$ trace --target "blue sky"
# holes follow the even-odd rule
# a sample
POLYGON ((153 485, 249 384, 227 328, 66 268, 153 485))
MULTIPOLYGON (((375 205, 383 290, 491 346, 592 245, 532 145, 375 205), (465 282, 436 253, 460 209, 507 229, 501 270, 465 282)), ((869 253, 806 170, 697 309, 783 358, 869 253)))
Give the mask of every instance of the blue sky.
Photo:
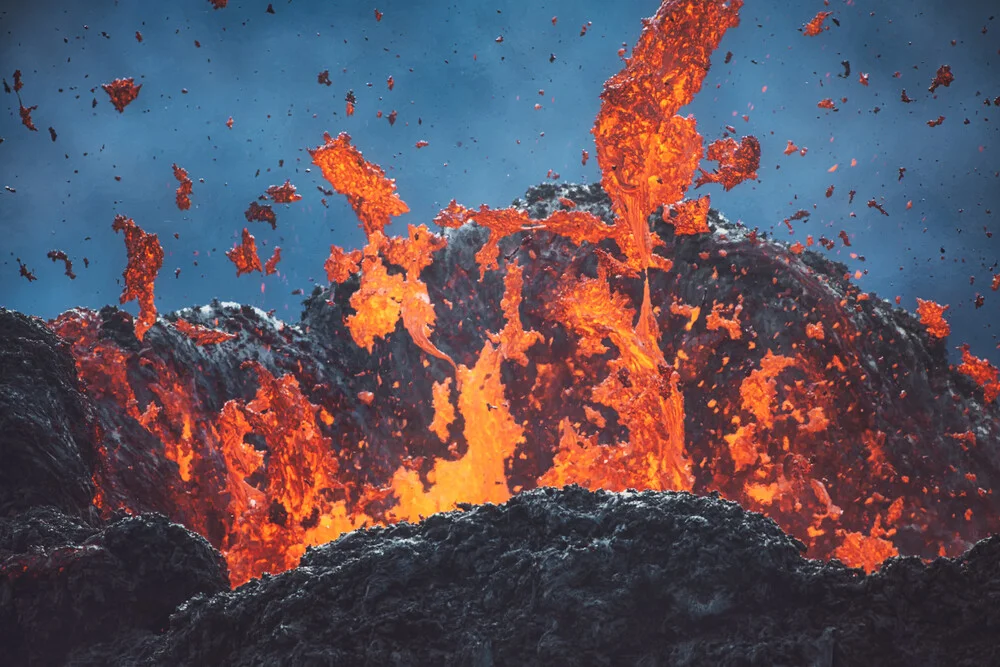
MULTIPOLYGON (((0 190, 0 305, 49 318, 70 307, 117 303, 126 259, 123 240, 110 227, 119 212, 160 237, 166 256, 156 289, 160 312, 219 299, 251 303, 294 322, 301 298, 291 291, 326 283, 322 267, 330 244, 358 247, 363 238, 351 209, 335 194, 324 208, 318 187, 328 187, 305 150, 321 145, 323 133, 347 131, 368 159, 385 167, 412 211, 389 228, 403 234, 406 223, 427 223, 453 197, 465 205, 505 206, 552 170, 564 181, 593 182, 599 178, 591 134, 603 82, 623 65, 616 51, 637 39, 643 18, 656 12, 654 0, 466 3, 278 0, 274 3, 232 0, 220 11, 204 0, 165 3, 41 0, 0 9, 0 73, 11 86, 15 68, 23 73, 22 101, 32 107, 37 133, 21 126, 16 95, 0 93, 0 184, 15 190, 0 190), (277 276, 241 276, 225 256, 246 225, 257 238, 263 260, 280 244, 283 256, 277 276), (302 202, 275 206, 279 226, 245 222, 243 212, 266 188, 288 179, 298 187, 302 202), (119 115, 99 85, 129 75, 144 85, 137 99, 119 115), (173 162, 195 179, 191 210, 179 211, 174 202, 173 162), (64 250, 74 261, 76 281, 45 256, 52 249, 64 250), (31 283, 18 276, 17 256, 39 277, 31 283), (357 98, 356 114, 346 117, 344 99, 350 89, 357 98), (316 82, 329 69, 331 87, 316 82), (393 127, 384 116, 399 112, 393 127)), ((828 32, 807 38, 799 30, 825 4, 750 1, 717 52, 702 92, 690 107, 707 142, 722 135, 727 124, 762 140, 760 179, 724 194, 717 185, 703 188, 728 217, 794 241, 823 235, 838 242, 831 256, 864 273, 857 284, 914 310, 916 297, 948 303, 952 347, 968 341, 976 354, 997 359, 1000 293, 991 291, 1000 235, 1000 109, 983 103, 1000 96, 1000 25, 989 2, 829 2, 828 32), (932 95, 927 88, 941 64, 950 64, 956 81, 932 95), (801 208, 812 212, 790 235, 782 221, 801 208), (837 100, 838 112, 816 108, 825 97, 837 100), (809 152, 784 156, 788 139, 809 152), (865 205, 873 197, 890 216, 865 205), (842 229, 852 240, 848 249, 837 238, 842 229), (945 122, 931 129, 926 122, 943 114, 945 122), (904 87, 913 103, 900 102, 904 87)))

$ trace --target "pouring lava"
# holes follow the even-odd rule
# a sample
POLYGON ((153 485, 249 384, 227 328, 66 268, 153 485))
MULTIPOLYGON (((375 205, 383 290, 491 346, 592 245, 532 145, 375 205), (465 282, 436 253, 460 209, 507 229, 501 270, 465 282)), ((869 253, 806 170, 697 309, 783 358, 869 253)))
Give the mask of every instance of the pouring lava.
POLYGON ((129 251, 125 294, 143 307, 138 323, 118 309, 68 311, 50 323, 70 343, 81 380, 96 410, 95 504, 105 513, 159 511, 206 537, 226 557, 233 585, 296 566, 306 549, 364 525, 418 519, 470 503, 499 503, 525 488, 575 483, 591 489, 683 490, 724 496, 774 519, 816 558, 835 558, 870 571, 895 554, 956 555, 997 528, 998 504, 991 489, 1000 470, 1000 421, 994 404, 997 369, 969 354, 959 369, 948 367, 942 332, 852 285, 845 267, 730 223, 711 208, 708 196, 685 200, 688 189, 719 183, 726 191, 757 175, 761 147, 755 137, 722 137, 705 147, 694 118, 676 115, 699 90, 725 30, 737 25, 741 1, 667 0, 646 24, 625 68, 606 83, 594 129, 602 186, 539 186, 509 209, 469 208, 454 201, 433 220, 443 231, 411 225, 405 237, 385 233, 392 218, 409 210, 390 179, 341 133, 309 152, 331 186, 351 203, 366 233, 366 247, 348 252, 333 246, 326 268, 331 285, 308 298, 301 323, 289 326, 251 307, 218 303, 157 318, 151 292, 163 257, 156 238, 121 216, 129 251), (712 172, 700 167, 704 157, 719 164, 712 172))

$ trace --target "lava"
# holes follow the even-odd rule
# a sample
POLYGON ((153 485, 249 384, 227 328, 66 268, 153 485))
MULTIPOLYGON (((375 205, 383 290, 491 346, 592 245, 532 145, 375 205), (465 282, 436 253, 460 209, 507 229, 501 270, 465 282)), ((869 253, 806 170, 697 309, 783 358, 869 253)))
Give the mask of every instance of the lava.
POLYGON ((175 164, 172 165, 173 174, 179 185, 176 191, 175 197, 177 206, 179 210, 189 210, 191 205, 190 196, 192 194, 193 182, 189 177, 187 171, 175 164))
POLYGON ((102 87, 109 96, 112 103, 115 108, 119 113, 123 113, 126 106, 136 99, 143 84, 135 85, 133 77, 115 79, 110 83, 102 84, 102 87))
POLYGON ((276 229, 277 218, 271 206, 258 204, 257 202, 251 202, 244 214, 244 216, 248 222, 266 222, 271 225, 272 229, 276 229))
MULTIPOLYGON (((726 191, 758 175, 761 145, 753 136, 715 140, 706 149, 693 117, 677 114, 698 93, 720 39, 738 20, 741 0, 666 0, 646 25, 623 69, 606 82, 593 132, 610 212, 605 219, 586 209, 586 199, 553 196, 562 205, 538 214, 519 208, 465 207, 454 200, 433 219, 444 233, 409 224, 406 236, 387 236, 389 222, 410 210, 383 169, 367 160, 344 132, 308 152, 334 191, 346 197, 366 234, 365 247, 348 251, 333 245, 324 266, 330 290, 318 291, 308 307, 328 309, 311 334, 332 341, 329 356, 313 368, 282 350, 311 349, 315 341, 244 306, 223 327, 192 310, 155 335, 181 336, 185 349, 213 345, 213 355, 239 349, 242 338, 261 342, 250 361, 243 355, 229 394, 217 388, 227 381, 188 371, 169 345, 136 347, 118 343, 110 315, 72 311, 51 325, 72 343, 82 383, 90 395, 114 407, 134 437, 170 462, 165 501, 149 504, 204 535, 226 555, 233 585, 295 566, 307 547, 367 524, 416 519, 466 503, 500 502, 527 486, 575 483, 591 488, 714 491, 770 516, 807 545, 810 554, 870 569, 897 552, 958 551, 968 534, 930 523, 949 514, 945 491, 968 511, 987 503, 954 440, 973 448, 973 440, 954 438, 953 466, 933 479, 914 480, 923 457, 907 453, 922 441, 919 425, 903 434, 872 408, 893 386, 889 370, 864 367, 860 355, 896 341, 873 341, 854 313, 871 312, 869 297, 845 280, 811 274, 800 243, 787 249, 749 234, 735 240, 709 225, 710 196, 685 199, 688 188, 716 184, 726 191), (474 253, 451 242, 472 224, 479 244, 474 253), (766 304, 748 288, 754 283, 778 286, 766 304), (705 157, 719 164, 711 173, 699 166, 705 157), (344 374, 324 376, 324 363, 344 374), (770 308, 774 321, 754 318, 770 308)), ((157 241, 120 215, 114 229, 125 231, 129 260, 123 297, 141 301, 135 333, 140 340, 154 323, 153 282, 164 258, 157 241)), ((145 509, 122 487, 129 454, 124 435, 108 432, 95 476, 101 509, 145 509)), ((262 267, 253 236, 244 227, 241 242, 226 254, 242 273, 275 271, 280 249, 262 267)), ((989 402, 1000 392, 996 369, 963 349, 961 372, 978 382, 989 402)), ((927 334, 940 339, 949 333, 942 306, 920 300, 918 310, 927 334)), ((300 200, 288 181, 266 191, 277 204, 300 200)), ((253 202, 245 216, 275 224, 273 210, 253 202)), ((806 26, 818 34, 827 11, 806 26)))
POLYGON ((112 227, 115 232, 122 231, 124 235, 128 258, 127 266, 123 274, 125 286, 120 297, 120 303, 137 300, 140 307, 140 313, 135 326, 136 336, 140 340, 156 320, 157 311, 154 300, 154 285, 157 274, 162 266, 164 254, 156 234, 148 234, 138 227, 132 219, 118 214, 114 219, 112 227))
POLYGON ((828 11, 819 11, 805 26, 802 33, 806 36, 816 36, 829 29, 829 27, 824 27, 824 21, 833 13, 828 11))
POLYGON ((328 134, 324 135, 324 145, 309 151, 314 164, 320 167, 324 176, 339 193, 345 195, 361 222, 369 240, 374 232, 381 232, 393 216, 398 216, 410 210, 395 192, 395 181, 386 177, 381 168, 366 161, 360 151, 350 144, 350 135, 341 132, 335 139, 328 134))
POLYGON ((76 275, 73 271, 73 266, 71 261, 64 251, 58 250, 52 250, 47 253, 47 257, 54 262, 61 261, 64 263, 65 273, 70 279, 75 279, 76 275))
POLYGON ((247 228, 243 228, 241 242, 225 253, 226 255, 233 263, 237 269, 237 276, 256 271, 261 273, 263 270, 257 250, 256 243, 254 236, 250 234, 247 228))
POLYGON ((275 185, 269 186, 265 192, 275 203, 292 203, 301 200, 303 196, 296 194, 296 187, 286 180, 284 184, 279 186, 275 185))

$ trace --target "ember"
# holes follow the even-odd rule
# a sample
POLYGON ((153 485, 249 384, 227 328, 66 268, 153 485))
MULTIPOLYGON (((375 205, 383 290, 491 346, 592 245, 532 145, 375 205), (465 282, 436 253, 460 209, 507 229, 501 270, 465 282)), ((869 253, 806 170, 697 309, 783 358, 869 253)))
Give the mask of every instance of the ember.
POLYGON ((144 335, 156 320, 157 311, 154 300, 154 285, 156 277, 162 265, 164 255, 156 234, 148 234, 138 227, 132 219, 118 214, 114 219, 112 227, 115 232, 123 231, 128 258, 128 263, 123 275, 126 284, 120 297, 120 303, 137 300, 140 307, 140 314, 135 326, 135 332, 138 339, 142 340, 144 335))
POLYGON ((237 269, 237 276, 256 271, 261 273, 263 270, 257 251, 255 239, 249 232, 245 227, 242 232, 242 241, 230 250, 226 252, 226 256, 233 262, 237 269))
POLYGON ((122 113, 129 104, 136 99, 143 84, 136 86, 132 77, 126 78, 116 79, 110 83, 102 84, 102 88, 107 92, 113 105, 118 112, 122 113))

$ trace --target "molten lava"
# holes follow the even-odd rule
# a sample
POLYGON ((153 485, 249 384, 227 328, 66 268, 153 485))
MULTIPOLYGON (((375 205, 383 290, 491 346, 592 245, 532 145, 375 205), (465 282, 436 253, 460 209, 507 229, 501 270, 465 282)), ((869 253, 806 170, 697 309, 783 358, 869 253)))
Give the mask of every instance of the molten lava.
MULTIPOLYGON (((206 536, 227 557, 233 585, 295 566, 306 548, 366 524, 417 519, 467 503, 501 502, 525 486, 576 483, 590 488, 716 491, 770 516, 807 545, 810 554, 872 569, 894 553, 957 552, 982 526, 930 525, 948 514, 946 502, 991 503, 957 446, 939 480, 910 478, 922 458, 900 453, 900 438, 921 438, 918 427, 901 437, 870 406, 893 385, 875 385, 871 370, 845 353, 875 346, 854 315, 872 304, 854 285, 808 278, 801 244, 790 249, 749 236, 737 240, 709 228, 709 198, 683 199, 690 185, 720 184, 725 191, 758 174, 761 147, 754 137, 714 140, 706 153, 719 167, 710 173, 699 166, 706 150, 693 117, 676 115, 700 89, 714 51, 728 28, 737 26, 741 0, 667 0, 646 24, 626 66, 606 83, 593 133, 611 213, 606 221, 565 196, 560 208, 534 217, 522 209, 467 208, 453 201, 434 219, 445 234, 410 224, 405 238, 385 235, 391 219, 409 210, 381 168, 366 160, 344 132, 309 153, 335 191, 347 197, 366 234, 366 246, 349 252, 333 245, 324 266, 331 290, 308 307, 329 309, 313 324, 332 351, 312 368, 287 351, 312 349, 305 332, 274 323, 246 306, 222 324, 194 311, 156 333, 167 345, 125 345, 112 315, 69 311, 51 325, 71 342, 83 386, 129 433, 102 432, 101 459, 94 474, 102 511, 158 509, 206 536), (201 377, 184 354, 171 352, 172 335, 242 361, 236 378, 201 377), (168 475, 166 488, 140 497, 126 486, 132 465, 168 475), (480 244, 474 255, 450 244, 469 222, 480 244), (781 296, 765 304, 742 285, 779 284, 781 296), (755 310, 779 310, 782 327, 753 326, 755 310), (250 362, 238 350, 244 338, 261 344, 250 362), (765 258, 763 247, 777 259, 766 267, 740 257, 765 258), (791 331, 791 345, 776 342, 791 331)), ((125 231, 130 260, 122 300, 138 298, 142 309, 134 330, 140 341, 155 320, 152 286, 163 256, 156 239, 120 216, 114 227, 125 231)), ((1000 392, 996 369, 964 350, 961 371, 983 386, 988 402, 1000 392)), ((241 243, 227 253, 240 274, 262 269, 253 238, 245 228, 241 243)), ((948 335, 942 307, 921 301, 920 314, 932 336, 948 335)), ((299 199, 288 182, 267 190, 275 203, 299 199)), ((950 439, 974 448, 974 439, 950 439)))
POLYGON ((156 277, 162 265, 164 255, 156 234, 148 234, 138 227, 132 219, 118 214, 114 219, 112 227, 114 231, 124 233, 128 259, 127 269, 122 273, 126 283, 119 301, 123 304, 132 300, 137 300, 140 307, 140 314, 135 327, 136 336, 140 341, 148 329, 155 323, 157 311, 154 300, 154 285, 156 277))

